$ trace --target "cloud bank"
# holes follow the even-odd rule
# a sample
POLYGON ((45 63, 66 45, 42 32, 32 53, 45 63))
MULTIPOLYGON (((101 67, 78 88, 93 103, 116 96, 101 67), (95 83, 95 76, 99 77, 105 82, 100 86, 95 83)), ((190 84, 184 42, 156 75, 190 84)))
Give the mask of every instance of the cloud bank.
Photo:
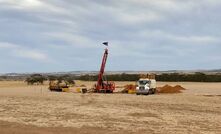
POLYGON ((108 60, 107 70, 159 70, 182 69, 208 69, 221 68, 221 56, 220 52, 221 48, 220 42, 221 30, 220 24, 221 22, 220 11, 221 1, 217 0, 125 0, 93 0, 95 1, 85 0, 80 1, 76 0, 69 1, 53 0, 0 0, 0 65, 0 72, 36 72, 59 71, 84 70, 98 70, 100 65, 101 58, 104 47, 100 44, 104 41, 109 41, 110 56, 108 60))

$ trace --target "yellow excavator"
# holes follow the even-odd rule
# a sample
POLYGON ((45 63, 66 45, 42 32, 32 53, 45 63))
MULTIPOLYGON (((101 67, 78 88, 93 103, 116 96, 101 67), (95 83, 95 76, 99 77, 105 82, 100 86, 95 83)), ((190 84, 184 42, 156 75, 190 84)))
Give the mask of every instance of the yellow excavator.
POLYGON ((67 83, 63 81, 59 81, 55 80, 57 81, 50 81, 49 85, 49 89, 50 91, 61 92, 69 92, 69 87, 67 83))

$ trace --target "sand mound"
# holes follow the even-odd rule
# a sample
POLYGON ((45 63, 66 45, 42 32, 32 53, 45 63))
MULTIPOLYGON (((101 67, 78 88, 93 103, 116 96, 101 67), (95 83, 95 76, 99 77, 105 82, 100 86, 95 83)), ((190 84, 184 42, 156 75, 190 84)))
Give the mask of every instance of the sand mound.
POLYGON ((130 85, 125 85, 123 90, 120 92, 124 93, 128 93, 129 90, 134 90, 135 91, 136 90, 136 86, 132 84, 128 84, 130 85))
POLYGON ((85 87, 87 86, 83 84, 81 85, 79 86, 81 87, 85 87))
POLYGON ((187 90, 180 85, 176 85, 176 86, 173 87, 180 90, 187 90))
POLYGON ((136 86, 132 84, 128 84, 130 85, 125 85, 125 89, 131 90, 135 90, 136 88, 136 86))
POLYGON ((181 90, 185 90, 185 88, 181 87, 183 86, 177 85, 173 87, 169 85, 166 85, 162 87, 158 87, 157 90, 158 93, 181 93, 181 90))

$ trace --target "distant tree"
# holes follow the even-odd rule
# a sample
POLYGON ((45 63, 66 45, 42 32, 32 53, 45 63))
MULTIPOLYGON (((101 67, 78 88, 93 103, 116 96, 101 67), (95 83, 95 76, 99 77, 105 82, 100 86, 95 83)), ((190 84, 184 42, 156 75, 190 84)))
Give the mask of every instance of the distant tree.
POLYGON ((39 74, 34 74, 29 77, 25 79, 27 80, 24 81, 26 81, 28 85, 39 84, 43 84, 44 81, 47 80, 43 75, 39 74))
POLYGON ((48 78, 49 81, 53 81, 58 79, 58 77, 54 75, 49 75, 48 78))
POLYGON ((70 85, 70 84, 73 85, 75 84, 74 78, 75 79, 73 76, 69 75, 64 75, 60 77, 60 79, 65 81, 66 83, 70 85))
POLYGON ((75 83, 74 79, 75 81, 75 76, 73 75, 67 75, 69 74, 65 75, 57 76, 52 75, 48 76, 48 80, 51 81, 57 80, 59 84, 60 83, 65 82, 65 83, 71 85, 69 84, 74 85, 75 83))
POLYGON ((75 85, 75 81, 70 77, 69 77, 65 79, 65 82, 68 84, 75 85))

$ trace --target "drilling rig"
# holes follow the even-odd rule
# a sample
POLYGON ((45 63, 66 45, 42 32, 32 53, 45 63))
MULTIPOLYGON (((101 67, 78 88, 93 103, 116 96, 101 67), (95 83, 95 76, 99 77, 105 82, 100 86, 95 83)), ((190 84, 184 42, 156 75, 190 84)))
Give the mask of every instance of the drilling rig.
POLYGON ((98 73, 98 77, 97 84, 95 84, 95 92, 100 93, 113 93, 113 92, 115 89, 115 83, 113 82, 109 82, 107 79, 105 82, 104 77, 105 79, 104 74, 105 66, 107 61, 108 55, 108 42, 106 42, 102 43, 106 46, 102 61, 102 62, 99 74, 98 73))

